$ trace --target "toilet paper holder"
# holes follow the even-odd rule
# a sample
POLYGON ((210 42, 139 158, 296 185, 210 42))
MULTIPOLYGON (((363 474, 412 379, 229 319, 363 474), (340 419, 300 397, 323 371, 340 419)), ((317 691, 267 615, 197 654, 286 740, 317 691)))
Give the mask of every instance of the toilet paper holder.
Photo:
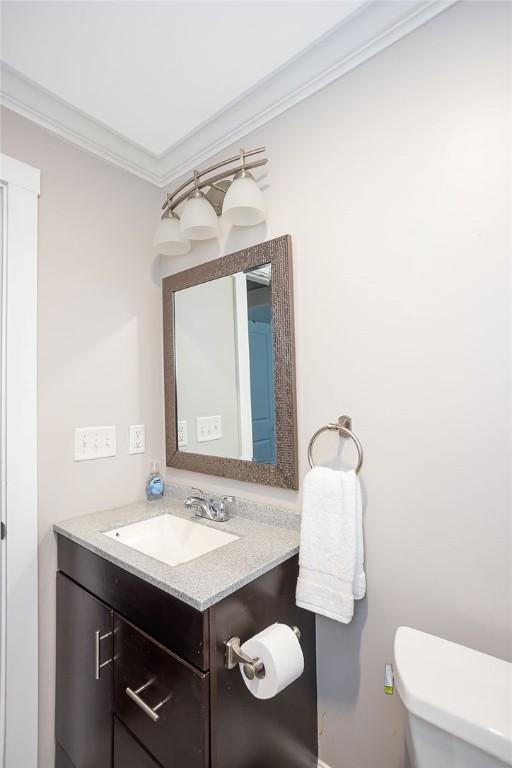
MULTIPOLYGON (((239 637, 234 636, 226 642, 225 649, 225 665, 227 669, 235 669, 239 664, 243 664, 243 671, 245 675, 249 680, 253 680, 254 678, 261 679, 265 678, 265 668, 261 659, 257 658, 253 658, 241 650, 241 642, 239 637)), ((299 641, 301 634, 297 626, 290 627, 299 641)))

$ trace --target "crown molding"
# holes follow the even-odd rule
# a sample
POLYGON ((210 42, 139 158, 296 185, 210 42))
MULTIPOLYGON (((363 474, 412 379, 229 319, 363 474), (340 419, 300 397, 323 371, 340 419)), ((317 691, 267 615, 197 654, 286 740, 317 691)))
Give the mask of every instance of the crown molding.
POLYGON ((1 82, 0 93, 0 104, 87 151, 152 183, 161 186, 160 161, 158 157, 137 145, 24 76, 4 62, 1 62, 0 73, 1 82))
POLYGON ((168 185, 211 157, 347 73, 449 8, 460 0, 368 0, 363 5, 318 40, 160 155, 152 153, 92 118, 3 64, 0 104, 31 120, 88 151, 162 188, 168 185))
POLYGON ((163 185, 168 185, 211 157, 347 73, 455 4, 460 0, 370 0, 314 43, 218 113, 182 140, 170 148, 161 156, 163 185))

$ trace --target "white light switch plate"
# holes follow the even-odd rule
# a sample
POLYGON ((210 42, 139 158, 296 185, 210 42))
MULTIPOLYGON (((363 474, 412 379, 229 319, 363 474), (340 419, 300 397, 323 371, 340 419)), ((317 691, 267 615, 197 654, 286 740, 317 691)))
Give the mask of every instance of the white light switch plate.
POLYGON ((116 455, 116 426, 102 426, 99 427, 75 428, 74 453, 74 460, 79 461, 110 457, 116 455))
POLYGON ((129 454, 140 454, 145 452, 145 429, 144 425, 130 425, 129 430, 129 454))
POLYGON ((220 415, 215 416, 203 417, 196 417, 196 438, 197 442, 203 442, 221 439, 222 437, 222 419, 220 415))
POLYGON ((188 442, 188 438, 187 421, 185 420, 179 420, 178 423, 178 448, 187 446, 188 442))

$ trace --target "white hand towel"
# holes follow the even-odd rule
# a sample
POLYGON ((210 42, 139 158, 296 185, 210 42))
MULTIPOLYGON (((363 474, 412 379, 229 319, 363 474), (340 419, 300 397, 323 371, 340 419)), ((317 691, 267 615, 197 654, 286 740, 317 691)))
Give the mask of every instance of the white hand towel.
POLYGON ((340 622, 349 623, 354 615, 354 600, 364 597, 366 589, 361 491, 359 480, 354 471, 337 471, 324 467, 315 467, 307 475, 304 482, 304 492, 299 560, 300 568, 296 594, 297 605, 340 622))

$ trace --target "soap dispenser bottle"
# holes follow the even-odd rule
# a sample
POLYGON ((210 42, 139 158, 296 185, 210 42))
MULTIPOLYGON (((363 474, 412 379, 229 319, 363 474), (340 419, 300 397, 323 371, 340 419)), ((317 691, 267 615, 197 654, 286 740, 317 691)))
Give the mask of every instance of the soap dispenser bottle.
POLYGON ((158 463, 159 462, 153 461, 151 465, 151 470, 146 483, 146 497, 148 501, 150 501, 162 498, 164 491, 164 482, 159 470, 158 463))

